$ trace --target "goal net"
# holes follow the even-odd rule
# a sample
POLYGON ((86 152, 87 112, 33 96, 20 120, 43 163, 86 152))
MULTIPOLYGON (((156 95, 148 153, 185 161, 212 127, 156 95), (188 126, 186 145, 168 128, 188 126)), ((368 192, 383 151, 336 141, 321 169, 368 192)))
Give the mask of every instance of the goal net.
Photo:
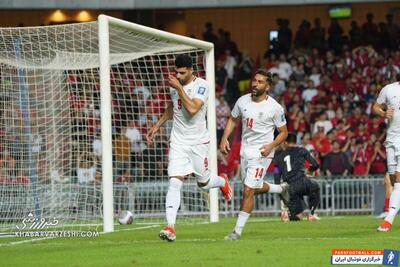
MULTIPOLYGON (((192 56, 195 74, 208 80, 213 86, 213 46, 204 42, 156 30, 105 16, 100 16, 98 22, 53 26, 18 28, 0 28, 0 130, 2 134, 0 141, 0 232, 5 233, 18 229, 35 230, 38 226, 33 223, 42 222, 47 227, 52 226, 64 229, 81 229, 103 226, 105 232, 113 231, 116 215, 126 209, 133 213, 136 222, 160 222, 164 221, 165 199, 168 185, 167 166, 171 122, 162 128, 153 145, 147 145, 145 136, 150 127, 157 121, 169 101, 168 74, 174 72, 174 56, 184 52, 192 56)), ((211 207, 211 220, 218 220, 216 196, 216 191, 209 193, 198 189, 193 179, 188 181, 182 191, 180 218, 210 218, 211 207)), ((214 118, 213 94, 210 94, 209 118, 214 118)), ((216 168, 214 142, 211 157, 212 167, 216 168)), ((214 121, 210 121, 211 133, 214 121)))

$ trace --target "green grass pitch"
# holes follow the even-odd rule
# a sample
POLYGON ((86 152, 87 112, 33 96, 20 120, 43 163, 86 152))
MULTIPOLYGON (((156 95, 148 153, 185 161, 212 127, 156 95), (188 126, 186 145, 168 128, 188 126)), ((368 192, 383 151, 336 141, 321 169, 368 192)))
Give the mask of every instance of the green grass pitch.
POLYGON ((323 217, 321 221, 313 222, 306 221, 285 223, 280 222, 278 218, 268 217, 251 217, 239 241, 224 241, 223 237, 232 230, 235 224, 235 218, 221 218, 220 223, 210 224, 177 225, 177 242, 169 243, 158 238, 158 233, 163 225, 150 225, 134 224, 126 226, 116 226, 116 232, 110 234, 104 234, 94 238, 56 238, 33 241, 28 239, 16 238, 0 238, 0 258, 1 266, 66 266, 70 267, 107 266, 175 266, 278 266, 330 266, 330 257, 332 248, 367 249, 400 249, 400 223, 395 221, 392 231, 385 233, 375 231, 381 221, 369 216, 342 216, 340 217, 323 217), (29 242, 20 242, 24 240, 29 242))

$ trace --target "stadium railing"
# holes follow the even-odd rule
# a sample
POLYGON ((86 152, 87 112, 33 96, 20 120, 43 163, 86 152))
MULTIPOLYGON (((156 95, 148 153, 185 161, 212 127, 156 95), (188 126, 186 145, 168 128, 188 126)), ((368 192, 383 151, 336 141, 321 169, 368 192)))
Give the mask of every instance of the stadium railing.
MULTIPOLYGON (((372 214, 375 209, 375 191, 378 185, 383 185, 383 177, 371 176, 358 177, 350 176, 343 177, 319 177, 315 179, 320 185, 321 204, 317 212, 328 215, 349 214, 372 214)), ((53 209, 63 210, 64 218, 74 218, 78 212, 81 218, 92 219, 101 219, 102 214, 97 211, 102 209, 92 196, 101 193, 101 185, 63 184, 54 184, 44 185, 51 188, 39 188, 41 202, 44 208, 44 216, 47 210, 50 214, 53 209), (78 203, 91 203, 81 208, 78 203)), ((164 218, 165 210, 165 205, 164 201, 169 183, 161 182, 149 182, 118 184, 114 184, 114 208, 116 213, 122 210, 129 210, 143 218, 164 218)), ((29 203, 34 203, 32 196, 27 189, 30 185, 29 183, 11 184, 7 194, 3 194, 0 204, 0 220, 7 220, 9 211, 16 210, 24 214, 31 211, 29 203)), ((186 182, 182 191, 182 199, 180 213, 188 216, 195 215, 208 215, 208 193, 198 188, 195 182, 186 182)), ((280 201, 277 194, 261 194, 256 196, 253 214, 264 215, 276 215, 280 213, 280 201)), ((232 183, 234 190, 233 202, 228 203, 220 199, 220 214, 224 216, 232 216, 239 212, 243 188, 242 182, 238 179, 234 179, 232 183)))

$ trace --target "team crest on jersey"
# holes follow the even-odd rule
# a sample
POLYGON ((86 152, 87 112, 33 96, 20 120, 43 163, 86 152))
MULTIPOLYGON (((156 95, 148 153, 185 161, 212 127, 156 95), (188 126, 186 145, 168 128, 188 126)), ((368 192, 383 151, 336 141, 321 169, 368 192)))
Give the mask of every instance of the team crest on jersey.
POLYGON ((199 87, 198 92, 197 93, 201 95, 204 95, 206 90, 206 88, 204 87, 199 87))

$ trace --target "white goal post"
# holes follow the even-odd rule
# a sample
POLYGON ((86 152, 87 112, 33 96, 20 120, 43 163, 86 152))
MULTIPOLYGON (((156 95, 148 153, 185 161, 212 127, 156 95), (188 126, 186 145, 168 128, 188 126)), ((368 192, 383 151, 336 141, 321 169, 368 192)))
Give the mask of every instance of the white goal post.
MULTIPOLYGON (((99 45, 100 67, 101 110, 103 150, 102 168, 103 174, 103 197, 104 229, 105 232, 112 232, 114 226, 113 222, 112 171, 112 158, 109 151, 112 151, 111 130, 111 109, 110 72, 109 25, 125 28, 131 31, 137 32, 153 36, 158 39, 174 42, 203 49, 205 50, 206 58, 206 80, 208 81, 210 88, 215 88, 214 52, 214 48, 212 43, 207 42, 174 34, 132 23, 105 15, 98 16, 99 30, 99 45)), ((216 130, 215 97, 215 90, 210 90, 208 101, 208 111, 207 115, 208 127, 211 139, 210 148, 210 166, 211 170, 217 173, 217 157, 216 130)), ((210 192, 210 222, 216 222, 219 220, 218 211, 218 189, 212 189, 210 192)))

